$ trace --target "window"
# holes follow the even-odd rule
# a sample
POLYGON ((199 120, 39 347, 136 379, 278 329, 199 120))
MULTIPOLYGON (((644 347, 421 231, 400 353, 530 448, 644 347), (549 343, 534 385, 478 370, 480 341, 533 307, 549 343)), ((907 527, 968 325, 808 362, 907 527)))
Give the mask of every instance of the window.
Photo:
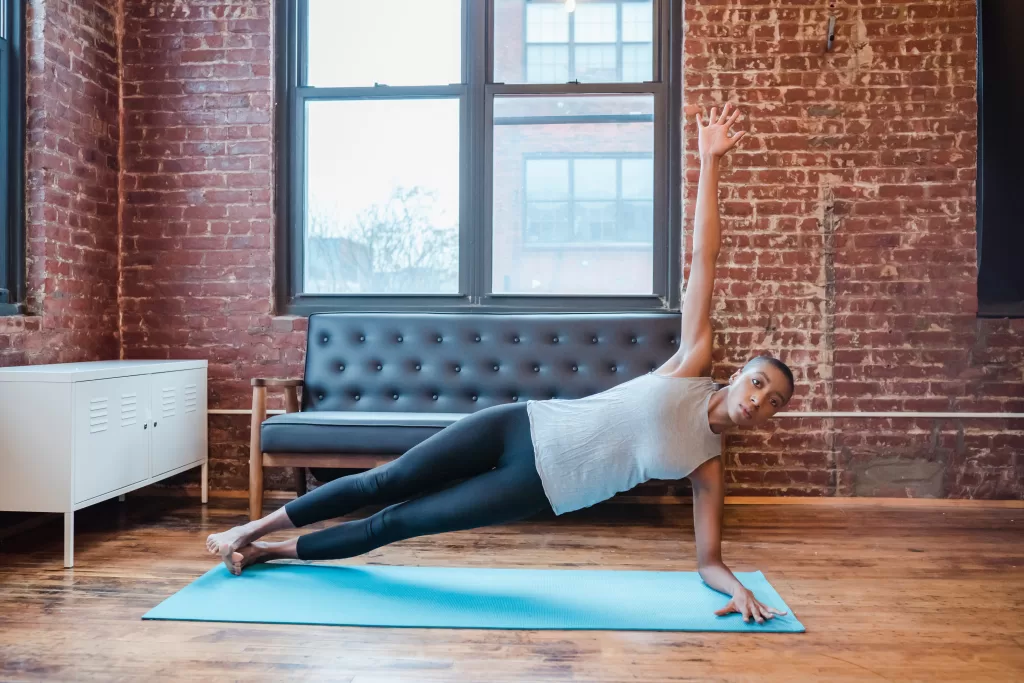
POLYGON ((1024 271, 1019 264, 1020 255, 1024 252, 1024 232, 1021 228, 1024 211, 1024 176, 1020 169, 1020 160, 1024 150, 1024 135, 1019 128, 1024 112, 1024 95, 1019 87, 1006 87, 1007 83, 1019 84, 1024 78, 1024 53, 1017 42, 1024 27, 1024 6, 1017 0, 986 0, 979 5, 979 149, 977 194, 978 206, 977 235, 978 259, 978 317, 1024 317, 1024 271))
MULTIPOLYGON (((653 9, 651 0, 621 0, 617 2, 596 2, 581 4, 571 13, 566 11, 563 3, 526 2, 525 70, 527 82, 544 83, 573 81, 608 82, 642 82, 652 79, 653 57, 653 9)), ((505 64, 499 63, 496 68, 500 79, 507 77, 505 64)))
POLYGON ((653 0, 470 0, 279 0, 278 113, 278 309, 300 315, 325 310, 635 310, 677 308, 679 271, 679 68, 678 3, 653 0))
POLYGON ((24 86, 23 43, 24 0, 0 0, 0 315, 18 314, 21 310, 19 303, 24 297, 24 234, 22 190, 23 186, 24 86))
POLYGON ((653 176, 651 156, 617 159, 597 156, 559 159, 543 158, 527 159, 525 170, 525 243, 530 244, 564 244, 584 248, 607 245, 619 248, 637 246, 649 249, 653 238, 653 184, 644 181, 653 176))

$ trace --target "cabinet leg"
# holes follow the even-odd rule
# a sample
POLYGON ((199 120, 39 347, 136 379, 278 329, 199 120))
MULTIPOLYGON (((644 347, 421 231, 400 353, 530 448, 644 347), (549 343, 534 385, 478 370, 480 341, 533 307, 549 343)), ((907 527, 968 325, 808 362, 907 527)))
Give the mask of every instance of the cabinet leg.
POLYGON ((74 512, 66 512, 64 515, 64 568, 70 568, 74 566, 73 558, 74 536, 74 512))
POLYGON ((202 464, 201 469, 201 504, 208 504, 209 483, 208 470, 209 472, 208 461, 202 464))

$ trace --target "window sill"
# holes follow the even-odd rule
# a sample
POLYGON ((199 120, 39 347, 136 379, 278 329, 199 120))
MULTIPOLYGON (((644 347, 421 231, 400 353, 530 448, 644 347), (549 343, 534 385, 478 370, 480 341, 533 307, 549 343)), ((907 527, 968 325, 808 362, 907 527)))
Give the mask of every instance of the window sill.
POLYGON ((1016 302, 984 303, 979 303, 977 317, 980 318, 1024 318, 1024 301, 1016 302))

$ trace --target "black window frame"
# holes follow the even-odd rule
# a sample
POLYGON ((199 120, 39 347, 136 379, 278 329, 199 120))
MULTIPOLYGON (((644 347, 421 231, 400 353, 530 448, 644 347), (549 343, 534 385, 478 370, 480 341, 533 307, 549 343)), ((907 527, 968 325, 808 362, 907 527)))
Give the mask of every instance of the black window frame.
POLYGON ((463 83, 444 86, 395 86, 326 88, 301 87, 308 0, 276 0, 276 181, 276 314, 307 315, 318 312, 341 311, 609 312, 678 310, 680 305, 681 247, 681 48, 682 4, 671 0, 654 0, 654 80, 643 83, 506 84, 493 82, 494 13, 492 1, 462 0, 463 83), (654 94, 655 198, 652 294, 633 296, 607 295, 542 295, 491 293, 492 237, 493 100, 499 96, 654 94), (410 98, 460 97, 459 294, 310 294, 302 292, 304 218, 304 111, 306 101, 329 99, 404 99, 410 98))
POLYGON ((25 0, 0 0, 0 315, 16 315, 24 313, 25 283, 24 167, 25 109, 25 0))

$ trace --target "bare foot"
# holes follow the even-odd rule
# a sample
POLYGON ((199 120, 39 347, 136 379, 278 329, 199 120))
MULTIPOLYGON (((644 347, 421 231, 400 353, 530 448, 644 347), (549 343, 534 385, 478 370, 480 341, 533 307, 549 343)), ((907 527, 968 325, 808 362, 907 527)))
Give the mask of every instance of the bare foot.
POLYGON ((219 554, 225 563, 230 568, 231 555, 240 548, 249 544, 248 532, 247 525, 241 525, 220 533, 209 535, 206 542, 206 547, 211 554, 219 554))
POLYGON ((230 561, 225 560, 225 563, 231 573, 237 576, 241 574, 243 569, 253 564, 261 563, 273 558, 272 553, 268 552, 268 543, 255 542, 239 549, 231 553, 230 561))

